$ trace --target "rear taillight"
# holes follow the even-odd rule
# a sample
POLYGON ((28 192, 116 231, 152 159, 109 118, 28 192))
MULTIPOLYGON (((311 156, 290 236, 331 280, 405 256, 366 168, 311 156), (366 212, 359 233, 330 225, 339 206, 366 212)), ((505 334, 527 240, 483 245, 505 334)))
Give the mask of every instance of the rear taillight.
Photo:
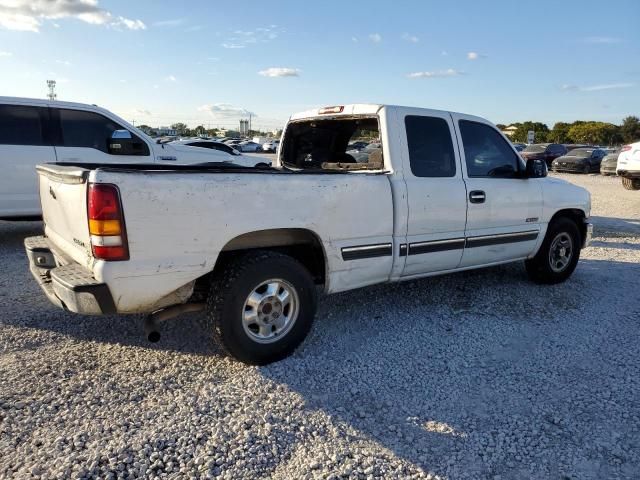
POLYGON ((115 185, 105 184, 89 184, 87 199, 89 231, 94 258, 113 261, 122 260, 128 260, 129 256, 125 226, 119 192, 115 185))
POLYGON ((632 149, 632 146, 630 145, 626 145, 621 148, 621 152, 628 151, 632 149))

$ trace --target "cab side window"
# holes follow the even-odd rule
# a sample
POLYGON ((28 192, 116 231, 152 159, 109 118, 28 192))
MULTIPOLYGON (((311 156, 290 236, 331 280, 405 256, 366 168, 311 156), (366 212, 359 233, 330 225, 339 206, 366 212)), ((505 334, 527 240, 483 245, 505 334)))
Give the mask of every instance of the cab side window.
POLYGON ((46 145, 44 130, 45 128, 44 122, 38 107, 30 106, 11 105, 5 104, 0 106, 0 144, 7 145, 22 145, 39 146, 46 145))
POLYGON ((456 173, 456 164, 450 128, 446 121, 442 118, 423 116, 406 116, 405 123, 411 171, 415 177, 453 177, 456 173))
POLYGON ((513 150, 495 129, 488 125, 474 121, 460 120, 459 124, 465 155, 468 177, 512 178, 516 177, 520 168, 520 162, 517 155, 513 150))

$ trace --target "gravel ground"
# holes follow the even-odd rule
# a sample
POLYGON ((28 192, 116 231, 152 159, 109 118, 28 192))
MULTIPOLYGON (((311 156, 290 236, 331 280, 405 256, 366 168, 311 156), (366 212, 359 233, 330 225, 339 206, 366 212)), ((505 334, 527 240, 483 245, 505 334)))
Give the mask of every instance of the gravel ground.
POLYGON ((546 288, 529 283, 521 264, 400 284, 379 286, 328 297, 322 302, 311 336, 293 357, 268 367, 248 367, 220 357, 205 341, 192 316, 168 326, 159 345, 145 343, 140 325, 131 317, 78 317, 52 307, 29 276, 21 244, 24 236, 40 233, 40 223, 0 223, 0 477, 5 478, 277 478, 396 478, 583 479, 640 478, 640 267, 640 192, 623 191, 619 179, 577 175, 561 175, 592 190, 597 239, 594 247, 586 250, 572 279, 561 285, 546 288))

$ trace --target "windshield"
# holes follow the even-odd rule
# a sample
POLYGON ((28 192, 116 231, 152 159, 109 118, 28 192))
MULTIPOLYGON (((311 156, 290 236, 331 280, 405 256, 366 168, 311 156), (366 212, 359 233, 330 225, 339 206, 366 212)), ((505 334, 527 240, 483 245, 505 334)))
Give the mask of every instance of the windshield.
POLYGON ((541 145, 529 145, 523 150, 524 152, 537 153, 541 153, 545 151, 546 147, 547 146, 541 145))
POLYGON ((585 157, 590 157, 593 150, 587 149, 582 149, 578 148, 580 149, 575 149, 570 152, 570 155, 573 156, 587 158, 585 157))

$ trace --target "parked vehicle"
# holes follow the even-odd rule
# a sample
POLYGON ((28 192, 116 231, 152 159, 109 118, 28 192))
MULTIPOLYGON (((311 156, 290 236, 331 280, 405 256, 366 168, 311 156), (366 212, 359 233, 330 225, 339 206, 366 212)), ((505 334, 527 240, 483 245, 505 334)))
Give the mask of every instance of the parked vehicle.
POLYGON ((354 141, 356 142, 351 142, 348 146, 347 150, 353 150, 360 151, 369 145, 369 142, 361 141, 354 141))
POLYGON ((293 115, 286 126, 275 169, 263 170, 229 166, 177 166, 161 170, 149 165, 124 166, 39 165, 38 171, 46 235, 24 240, 32 272, 51 302, 73 312, 86 314, 147 313, 145 327, 149 340, 159 340, 158 323, 188 311, 207 310, 199 317, 205 332, 227 353, 246 363, 263 364, 286 357, 302 342, 311 327, 316 308, 318 284, 329 294, 379 283, 400 281, 523 260, 531 280, 549 284, 565 281, 576 268, 581 249, 591 241, 590 196, 586 190, 557 178, 547 178, 543 160, 524 162, 496 126, 479 117, 443 111, 383 105, 330 106, 293 115), (382 147, 364 163, 351 161, 345 151, 352 136, 378 130, 382 147))
POLYGON ((360 151, 356 150, 348 150, 347 153, 353 157, 357 163, 369 163, 371 155, 381 154, 382 149, 382 145, 379 143, 370 143, 360 151))
POLYGON ((116 115, 97 106, 76 103, 8 97, 0 97, 0 162, 3 172, 0 182, 0 218, 15 218, 41 215, 41 209, 38 193, 35 166, 40 163, 65 163, 84 162, 93 164, 130 163, 173 164, 190 164, 208 162, 232 162, 248 166, 264 162, 259 159, 233 155, 219 150, 197 149, 177 143, 165 143, 154 140, 116 115))
POLYGON ((513 144, 514 149, 519 152, 523 151, 527 146, 527 145, 520 143, 517 143, 513 144))
POLYGON ((567 152, 574 150, 578 148, 596 148, 594 147, 589 145, 583 144, 564 144, 564 145, 567 150, 567 152))
POLYGON ((623 146, 618 157, 617 168, 616 172, 618 176, 622 177, 622 183, 624 188, 628 190, 640 190, 640 142, 636 142, 631 144, 623 146))
POLYGON ((262 150, 265 152, 269 152, 274 153, 277 151, 280 141, 278 140, 272 140, 265 142, 262 146, 262 150))
POLYGON ((590 148, 578 148, 570 151, 569 153, 554 160, 552 164, 552 171, 557 172, 563 171, 584 173, 599 172, 601 162, 605 154, 605 150, 590 148))
POLYGON ((562 144, 548 143, 541 143, 539 144, 533 144, 529 145, 520 152, 520 154, 525 161, 534 160, 544 160, 548 167, 550 167, 553 160, 567 153, 566 149, 562 144))
POLYGON ((261 145, 252 141, 243 141, 236 146, 237 149, 242 152, 256 152, 261 149, 261 145))
POLYGON ((221 142, 208 140, 184 140, 172 142, 172 145, 185 145, 193 147, 204 148, 216 150, 229 154, 233 157, 229 161, 237 165, 252 167, 265 167, 271 165, 271 160, 267 158, 263 158, 244 155, 234 148, 221 142))
POLYGON ((616 149, 618 150, 614 150, 603 157, 600 168, 600 173, 603 175, 616 175, 617 164, 617 160, 620 153, 620 149, 616 149))

